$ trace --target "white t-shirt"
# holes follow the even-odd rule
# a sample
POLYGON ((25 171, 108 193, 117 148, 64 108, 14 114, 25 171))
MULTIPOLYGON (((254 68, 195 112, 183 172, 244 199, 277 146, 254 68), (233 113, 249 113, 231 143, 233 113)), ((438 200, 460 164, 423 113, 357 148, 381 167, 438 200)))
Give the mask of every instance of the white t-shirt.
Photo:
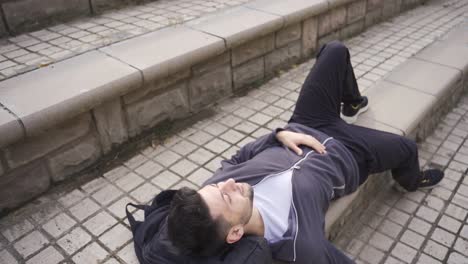
POLYGON ((288 170, 288 171, 278 174, 265 177, 264 179, 253 187, 254 191, 254 198, 253 203, 259 211, 263 219, 265 231, 264 236, 270 244, 281 239, 288 228, 289 220, 289 216, 292 200, 292 170, 288 170))

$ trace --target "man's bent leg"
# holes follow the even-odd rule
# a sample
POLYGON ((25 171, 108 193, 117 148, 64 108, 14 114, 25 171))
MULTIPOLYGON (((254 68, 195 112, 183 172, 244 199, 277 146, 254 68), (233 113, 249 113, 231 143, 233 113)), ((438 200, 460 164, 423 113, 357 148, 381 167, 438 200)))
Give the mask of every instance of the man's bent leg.
MULTIPOLYGON (((386 132, 358 126, 349 125, 347 129, 347 133, 354 135, 355 144, 358 136, 361 144, 365 144, 364 148, 368 148, 367 154, 359 156, 355 155, 358 163, 367 163, 369 173, 378 173, 387 170, 391 170, 394 179, 403 187, 409 191, 413 191, 418 188, 420 176, 420 170, 418 156, 418 151, 416 143, 412 140, 402 136, 386 132)), ((352 144, 352 142, 347 142, 344 144, 352 144)), ((361 183, 366 179, 364 178, 361 183)))
POLYGON ((340 118, 340 114, 341 102, 348 103, 360 103, 361 97, 350 60, 350 55, 348 49, 341 42, 334 41, 322 46, 317 56, 317 61, 307 77, 305 82, 302 87, 294 112, 289 122, 299 123, 316 128, 334 121, 340 118))

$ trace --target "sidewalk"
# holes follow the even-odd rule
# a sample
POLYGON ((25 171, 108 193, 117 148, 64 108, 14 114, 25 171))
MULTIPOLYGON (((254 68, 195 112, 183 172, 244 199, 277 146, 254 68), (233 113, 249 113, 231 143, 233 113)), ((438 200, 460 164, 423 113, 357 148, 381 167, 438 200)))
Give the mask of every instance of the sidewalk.
POLYGON ((250 1, 248 0, 159 0, 148 4, 127 7, 114 11, 110 11, 95 17, 85 18, 75 21, 50 27, 42 30, 0 40, 0 80, 8 78, 73 56, 127 39, 188 21, 223 8, 236 6, 250 1))
POLYGON ((349 232, 344 232, 335 241, 337 245, 358 263, 380 263, 393 264, 402 263, 435 264, 441 263, 462 264, 468 264, 468 179, 466 175, 468 167, 468 96, 464 96, 459 104, 449 113, 431 136, 420 145, 421 166, 441 168, 445 170, 446 177, 439 186, 429 191, 420 191, 404 194, 390 188, 382 192, 376 200, 364 214, 354 223, 349 223, 349 232))
MULTIPOLYGON (((136 263, 131 236, 124 213, 124 205, 129 202, 145 203, 164 188, 176 189, 182 186, 197 188, 216 170, 221 160, 230 157, 239 147, 277 127, 283 126, 289 118, 301 85, 315 61, 311 60, 294 68, 243 97, 228 100, 218 105, 215 116, 204 119, 169 138, 165 142, 148 146, 100 177, 86 184, 72 184, 55 189, 21 209, 0 220, 0 263, 120 263, 136 263)), ((457 25, 468 18, 468 0, 452 1, 434 1, 406 13, 388 22, 380 24, 345 42, 352 52, 352 60, 361 90, 365 90, 411 56, 457 25)), ((457 150, 464 142, 468 128, 458 124, 449 143, 444 143, 439 138, 442 133, 449 133, 445 127, 426 140, 436 145, 431 147, 428 143, 421 145, 422 158, 437 163, 448 162, 447 150, 457 150), (436 156, 431 156, 442 142, 444 146, 436 156)), ((450 208, 468 208, 465 189, 446 180, 450 190, 459 190, 459 194, 444 199, 453 198, 450 208)), ((448 166, 455 169, 467 169, 468 159, 460 153, 448 166)), ((445 120, 452 127, 456 125, 451 119, 461 120, 468 108, 459 108, 445 120)), ((412 203, 425 208, 414 211, 424 219, 434 211, 421 204, 422 199, 412 203)), ((379 255, 377 249, 360 252, 367 240, 361 239, 362 244, 355 256, 361 257, 379 255)), ((338 239, 338 244, 349 252, 347 240, 348 236, 338 239)), ((437 240, 446 233, 438 232, 428 232, 437 240)), ((406 252, 406 247, 396 246, 393 251, 406 252)), ((460 234, 466 238, 468 227, 460 234)), ((467 248, 466 241, 457 243, 467 248)), ((465 253, 460 248, 455 242, 455 249, 465 253)), ((458 221, 466 220, 466 213, 458 221)), ((464 181, 460 173, 458 181, 464 181)), ((432 203, 441 205, 433 198, 432 203)), ((386 255, 381 251, 383 261, 386 255)), ((440 195, 448 195, 442 190, 440 195)), ((399 254, 394 256, 404 260, 399 254)), ((422 196, 419 191, 415 196, 422 196)))

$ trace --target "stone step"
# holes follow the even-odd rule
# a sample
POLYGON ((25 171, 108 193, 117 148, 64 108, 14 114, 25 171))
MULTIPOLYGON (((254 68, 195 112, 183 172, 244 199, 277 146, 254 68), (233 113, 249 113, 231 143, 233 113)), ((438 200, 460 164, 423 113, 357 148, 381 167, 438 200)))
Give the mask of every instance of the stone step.
POLYGON ((76 18, 85 17, 102 14, 106 10, 118 8, 122 8, 123 6, 141 4, 150 0, 4 0, 0 2, 0 7, 3 11, 0 14, 0 37, 17 34, 34 30, 38 30, 62 22, 67 22, 76 18))
MULTIPOLYGON (((217 113, 173 135, 160 145, 156 142, 91 182, 85 184, 69 182, 68 186, 62 185, 0 220, 0 259, 15 262, 36 263, 40 261, 54 263, 64 260, 77 263, 99 259, 109 263, 131 263, 135 261, 128 224, 125 219, 123 207, 126 202, 146 203, 159 191, 169 188, 176 189, 182 186, 198 187, 217 167, 221 159, 230 157, 239 147, 277 127, 284 125, 289 118, 301 85, 314 62, 313 58, 289 70, 244 96, 221 101, 214 109, 217 113)), ((437 45, 458 45, 456 52, 466 52, 463 36, 466 24, 426 49, 410 60, 407 59, 466 18, 467 1, 455 1, 448 7, 441 1, 434 1, 396 18, 392 22, 380 24, 345 42, 350 48, 360 87, 371 99, 371 108, 359 124, 423 139, 438 119, 462 91, 462 85, 466 86, 466 74, 466 62, 458 61, 459 56, 452 55, 455 49, 447 47, 429 53, 432 57, 419 58, 437 45), (426 70, 441 66, 448 68, 441 75, 427 74, 426 70), (414 75, 405 76, 402 67, 410 67, 414 75), (432 78, 428 87, 421 76, 432 78), (436 58, 445 58, 447 66, 436 58), (407 94, 409 98, 399 98, 399 94, 407 94), (415 69, 414 59, 419 63, 415 69)), ((97 133, 107 127, 119 127, 108 114, 120 115, 129 108, 120 106, 121 101, 163 103, 174 98, 173 94, 152 102, 148 95, 165 95, 158 86, 151 92, 139 86, 137 95, 128 96, 96 108, 77 119, 46 133, 54 139, 52 145, 30 140, 23 148, 7 148, 9 161, 15 161, 12 149, 29 153, 36 165, 21 165, 21 160, 15 160, 23 173, 7 176, 27 182, 56 168, 75 154, 94 156, 92 146, 105 145, 97 133), (45 166, 36 160, 45 145, 47 162, 45 166), (72 148, 63 147, 63 143, 74 144, 72 148), (34 173, 35 178, 28 178, 26 172, 34 173)), ((343 198, 334 203, 327 214, 327 230, 332 239, 350 212, 358 210, 366 203, 366 196, 378 190, 379 180, 371 180, 354 195, 343 198)), ((155 74, 165 74, 186 63, 182 58, 163 59, 168 54, 158 53, 165 68, 149 67, 147 57, 140 58, 141 64, 121 69, 128 76, 134 76, 133 69, 138 68, 137 73, 144 74, 142 69, 155 74)), ((224 56, 217 56, 211 62, 192 67, 188 73, 177 75, 176 80, 184 80, 194 72, 204 76, 214 69, 221 72, 219 65, 226 64, 224 56)), ((95 86, 106 88, 115 93, 126 91, 117 85, 119 79, 110 75, 107 81, 109 85, 96 82, 95 86)), ((243 30, 241 34, 233 32, 230 44, 253 33, 243 30)), ((115 53, 133 60, 120 45, 116 45, 115 53)), ((83 70, 100 70, 92 64, 82 59, 83 70)), ((163 82, 154 80, 155 85, 175 86, 167 77, 163 82)), ((59 72, 64 75, 62 84, 73 77, 63 68, 59 72)), ((32 118, 28 126, 40 128, 41 124, 32 118)), ((99 100, 97 92, 81 99, 99 100)), ((62 113, 56 108, 52 114, 56 117, 62 113)), ((177 28, 178 32, 193 32, 184 28, 177 28)), ((59 181, 64 174, 57 173, 55 180, 59 181)), ((275 46, 279 38, 277 33, 273 38, 275 46)), ((249 44, 239 45, 248 51, 249 44)), ((49 79, 48 84, 54 84, 55 79, 49 79)), ((89 58, 101 56, 96 52, 89 58)), ((209 19, 219 19, 217 14, 209 19)), ((100 67, 112 67, 111 63, 100 67)), ((63 115, 67 114, 63 103, 63 115)), ((44 122, 55 122, 45 118, 44 122)), ((385 179, 377 176, 371 179, 385 179)), ((35 187, 42 187, 40 181, 35 187)), ((202 20, 197 26, 204 25, 202 20)), ((241 66, 251 62, 247 60, 241 66)))
MULTIPOLYGON (((111 156, 126 143, 146 133, 165 120, 187 118, 223 99, 269 80, 284 68, 310 58, 319 45, 333 39, 349 37, 422 1, 367 1, 363 0, 345 1, 318 0, 314 1, 295 0, 286 2, 279 0, 273 1, 257 0, 194 19, 184 24, 166 28, 100 48, 0 82, 0 135, 0 153, 2 182, 0 188, 10 192, 0 192, 0 211, 15 207, 45 191, 53 184, 58 183, 96 165, 98 161, 111 156)), ((463 9, 457 10, 457 6, 464 6, 462 1, 443 6, 438 1, 423 8, 435 18, 444 17, 449 13, 448 21, 434 23, 435 31, 403 42, 401 48, 405 47, 412 51, 422 48, 448 29, 462 20, 463 9), (406 47, 418 39, 418 45, 406 47)), ((356 68, 364 74, 360 84, 363 88, 379 76, 368 72, 370 59, 356 68)), ((393 54, 378 58, 386 63, 396 63, 412 54, 393 49, 393 54)), ((404 26, 397 23, 383 24, 383 27, 404 26)), ((408 30, 397 35, 403 37, 409 34, 408 30)))

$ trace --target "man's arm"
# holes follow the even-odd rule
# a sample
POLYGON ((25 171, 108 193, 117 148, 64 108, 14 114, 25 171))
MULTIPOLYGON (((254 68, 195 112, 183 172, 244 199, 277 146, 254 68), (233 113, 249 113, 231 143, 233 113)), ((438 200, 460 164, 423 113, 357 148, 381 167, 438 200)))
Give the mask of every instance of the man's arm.
POLYGON ((306 134, 289 131, 278 128, 273 132, 245 145, 234 155, 228 160, 223 160, 223 168, 226 164, 233 165, 242 163, 249 160, 269 146, 276 144, 282 144, 286 146, 292 150, 299 155, 302 155, 302 150, 298 147, 301 145, 305 145, 309 147, 322 154, 326 153, 325 146, 312 136, 306 134))
POLYGON ((222 162, 223 168, 227 165, 234 165, 242 163, 249 160, 259 153, 266 149, 268 147, 273 145, 277 145, 281 144, 277 139, 277 134, 283 130, 282 128, 278 128, 273 132, 263 136, 254 141, 251 142, 242 147, 230 159, 224 160, 222 162))
POLYGON ((326 153, 326 147, 323 145, 316 139, 313 136, 301 133, 292 132, 292 131, 283 130, 277 133, 276 136, 277 140, 295 152, 299 155, 302 155, 302 151, 299 147, 300 145, 304 145, 309 147, 313 149, 319 153, 322 154, 326 153))

